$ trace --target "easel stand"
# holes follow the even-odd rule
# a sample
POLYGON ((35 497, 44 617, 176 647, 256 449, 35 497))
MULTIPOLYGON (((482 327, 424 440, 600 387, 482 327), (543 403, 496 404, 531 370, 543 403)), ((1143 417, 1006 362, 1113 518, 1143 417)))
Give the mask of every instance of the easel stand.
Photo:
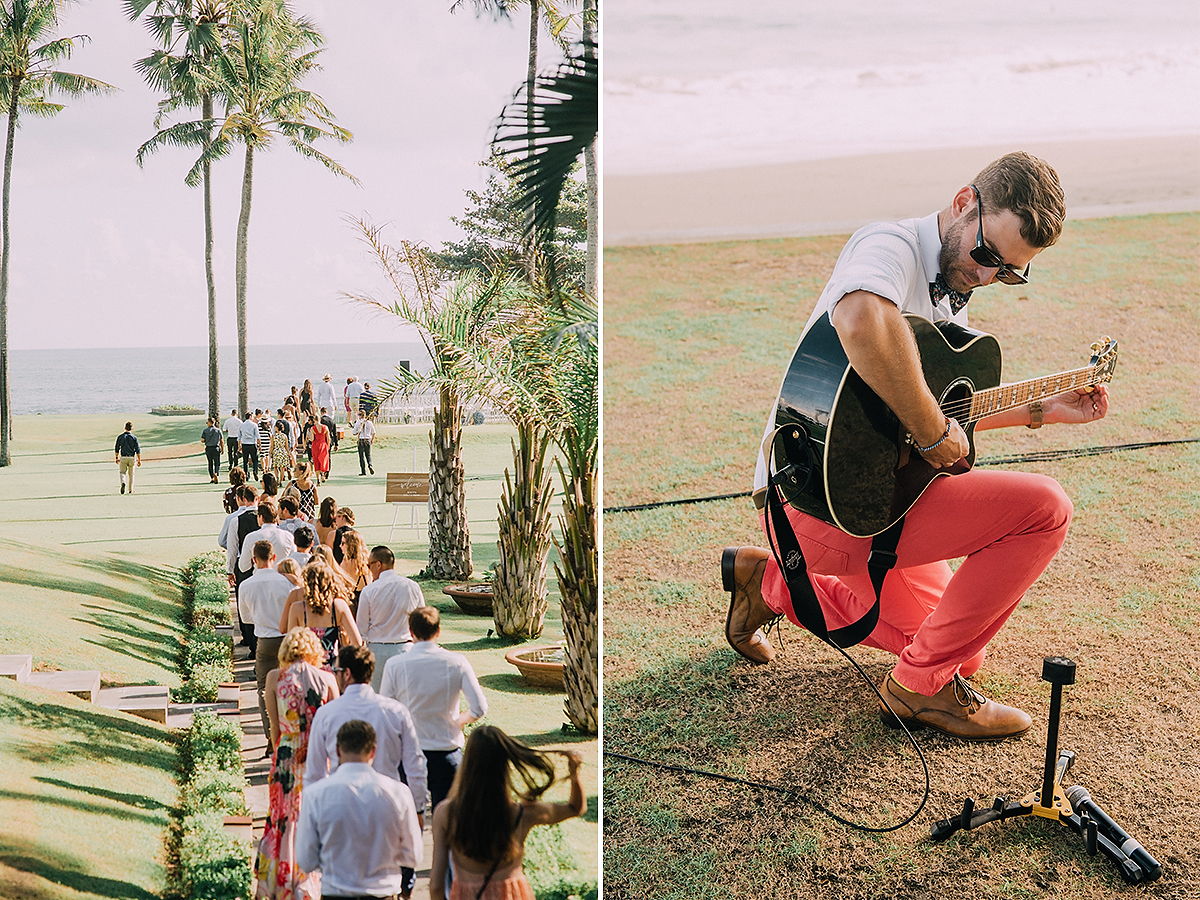
POLYGON ((1081 837, 1089 856, 1101 852, 1116 864, 1125 882, 1132 883, 1157 880, 1162 874, 1162 866, 1093 801, 1084 786, 1076 785, 1064 790, 1061 782, 1075 759, 1073 751, 1057 749, 1063 685, 1074 684, 1076 663, 1063 657, 1046 657, 1043 663, 1042 679, 1052 684, 1045 764, 1041 790, 1029 793, 1019 801, 1009 801, 1005 796, 997 797, 990 809, 976 813, 973 800, 967 797, 959 817, 938 822, 931 827, 931 839, 944 840, 960 829, 970 830, 991 822, 1032 815, 1058 821, 1081 837))

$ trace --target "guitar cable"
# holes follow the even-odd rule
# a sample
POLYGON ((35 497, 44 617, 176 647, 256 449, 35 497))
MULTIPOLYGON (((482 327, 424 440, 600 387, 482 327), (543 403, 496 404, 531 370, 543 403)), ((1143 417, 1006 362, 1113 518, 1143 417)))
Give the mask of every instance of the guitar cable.
MULTIPOLYGON (((790 786, 732 776, 682 765, 660 762, 604 749, 603 757, 667 771, 690 775, 790 795, 837 822, 854 830, 872 833, 887 833, 901 829, 916 819, 928 802, 931 784, 928 763, 919 745, 903 720, 896 715, 896 720, 919 759, 924 779, 923 795, 915 810, 898 823, 886 826, 874 826, 852 821, 830 809, 819 801, 790 786)), ((1099 455, 1121 451, 1200 442, 1200 437, 1044 451, 1008 457, 993 457, 977 460, 975 465, 1006 465, 1099 455)), ((712 501, 749 497, 751 492, 745 491, 704 497, 688 498, 618 507, 605 507, 603 513, 632 512, 712 501)), ((878 688, 853 657, 835 644, 830 644, 850 663, 878 698, 881 705, 889 707, 878 688)))
MULTIPOLYGON (((1102 455, 1122 451, 1200 442, 1200 437, 1111 445, 1106 445, 1068 449, 1037 451, 1016 456, 982 458, 975 461, 974 466, 1009 465, 1102 455)), ((750 497, 750 490, 723 494, 602 508, 604 513, 634 512, 713 501, 750 497)))
MULTIPOLYGON (((872 833, 887 833, 901 829, 916 819, 926 805, 930 796, 930 776, 928 764, 919 745, 903 720, 897 716, 896 720, 916 753, 921 765, 924 781, 923 795, 915 810, 901 821, 895 824, 886 826, 874 826, 852 821, 833 811, 819 801, 789 786, 741 778, 685 766, 660 762, 615 752, 605 749, 602 754, 606 757, 655 768, 791 795, 801 802, 843 825, 855 830, 872 833)), ((886 703, 878 688, 853 657, 842 648, 830 643, 854 667, 882 704, 886 703)))

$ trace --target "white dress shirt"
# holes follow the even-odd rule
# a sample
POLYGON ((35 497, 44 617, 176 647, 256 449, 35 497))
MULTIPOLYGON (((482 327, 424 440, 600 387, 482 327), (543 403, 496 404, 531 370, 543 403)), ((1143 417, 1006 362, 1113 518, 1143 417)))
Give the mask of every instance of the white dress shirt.
POLYGON ((377 579, 363 588, 360 594, 356 618, 356 623, 365 643, 404 643, 412 640, 408 620, 409 613, 426 604, 420 588, 414 580, 399 575, 392 569, 383 569, 377 579))
POLYGON ((315 401, 319 412, 320 408, 325 408, 329 414, 333 414, 337 410, 335 394, 332 384, 328 382, 322 381, 316 385, 315 392, 315 401))
POLYGON ((238 438, 242 422, 237 416, 231 416, 223 422, 223 429, 227 438, 238 438))
POLYGON ((259 429, 258 425, 251 417, 243 421, 239 429, 239 442, 244 445, 253 444, 257 445, 259 438, 259 429))
POLYGON ((296 863, 305 872, 320 870, 322 895, 383 897, 400 893, 403 886, 401 867, 420 868, 423 846, 421 829, 409 789, 399 781, 382 776, 365 763, 347 762, 330 777, 315 784, 306 781, 295 840, 296 863))
POLYGON ((295 587, 286 577, 271 567, 258 569, 240 585, 238 592, 238 608, 242 622, 253 622, 255 636, 260 638, 282 637, 278 627, 287 597, 295 587))
POLYGON ((218 536, 218 544, 226 549, 227 555, 227 572, 234 573, 238 558, 239 548, 237 541, 238 523, 242 514, 256 515, 256 505, 240 507, 227 516, 221 532, 218 536))
POLYGON ((276 560, 281 560, 294 552, 296 548, 292 534, 274 523, 265 523, 258 529, 247 535, 240 549, 237 566, 242 572, 249 572, 253 566, 253 548, 255 543, 262 540, 268 540, 272 545, 276 560))
POLYGON ((385 697, 394 698, 407 707, 414 720, 422 751, 450 751, 464 747, 464 735, 454 718, 459 714, 459 693, 466 697, 469 712, 476 720, 487 714, 488 704, 466 655, 446 650, 433 641, 416 641, 408 652, 393 657, 387 661, 383 676, 381 692, 385 697))
POLYGON ((373 767, 381 774, 398 780, 402 766, 418 812, 423 812, 426 804, 427 763, 409 710, 396 700, 378 695, 369 684, 351 683, 340 697, 320 707, 312 720, 304 780, 305 788, 338 770, 336 735, 341 725, 355 718, 372 724, 376 734, 376 749, 373 767))
MULTIPOLYGON (((297 550, 286 557, 286 559, 291 559, 297 562, 298 566, 302 569, 312 558, 312 554, 304 551, 297 550)), ((314 541, 314 547, 318 542, 314 541)))

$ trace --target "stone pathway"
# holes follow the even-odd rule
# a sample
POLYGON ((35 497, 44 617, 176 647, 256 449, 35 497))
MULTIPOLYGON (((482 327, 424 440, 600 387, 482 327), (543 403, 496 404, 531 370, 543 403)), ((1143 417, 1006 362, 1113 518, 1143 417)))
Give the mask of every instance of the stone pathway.
MULTIPOLYGON (((252 849, 252 860, 263 832, 269 806, 267 783, 270 769, 270 758, 264 755, 267 741, 263 731, 257 699, 254 663, 246 648, 239 643, 234 646, 234 680, 240 685, 239 718, 242 729, 242 755, 247 778, 246 803, 253 821, 254 843, 252 849)), ((429 900, 428 882, 429 862, 432 858, 432 834, 427 820, 424 832, 423 865, 417 869, 417 883, 412 895, 415 900, 429 900)))

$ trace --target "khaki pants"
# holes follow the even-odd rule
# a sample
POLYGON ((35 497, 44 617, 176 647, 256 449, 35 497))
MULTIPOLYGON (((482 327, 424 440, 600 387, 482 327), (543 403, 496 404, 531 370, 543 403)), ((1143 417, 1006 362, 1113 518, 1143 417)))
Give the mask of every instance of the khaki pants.
POLYGON ((130 456, 121 456, 119 462, 119 473, 122 483, 131 494, 133 490, 134 480, 134 472, 136 465, 136 457, 130 456))
POLYGON ((265 703, 265 687, 267 675, 274 669, 279 668, 278 654, 283 637, 259 637, 256 642, 255 663, 256 684, 258 703, 265 736, 269 745, 270 742, 270 725, 265 703))

